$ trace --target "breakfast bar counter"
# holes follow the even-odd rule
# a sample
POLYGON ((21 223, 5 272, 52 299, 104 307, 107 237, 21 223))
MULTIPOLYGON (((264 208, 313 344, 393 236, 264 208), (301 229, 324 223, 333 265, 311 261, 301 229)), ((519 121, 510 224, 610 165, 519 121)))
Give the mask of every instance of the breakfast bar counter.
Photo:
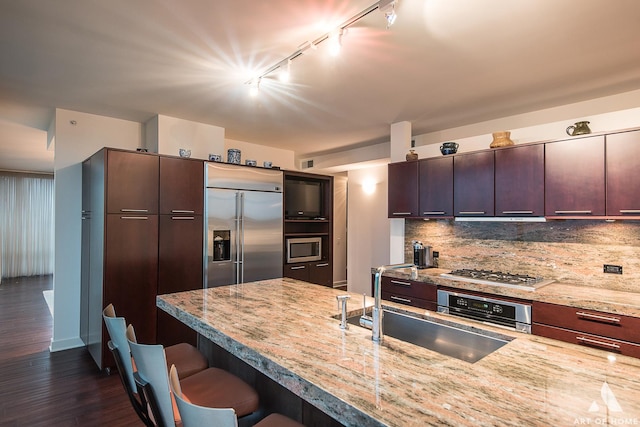
MULTIPOLYGON (((336 296, 345 292, 286 278, 157 296, 158 307, 188 325, 202 335, 341 423, 350 426, 519 426, 640 425, 640 360, 633 358, 485 325, 384 301, 384 305, 391 310, 411 313, 440 323, 456 324, 467 330, 512 337, 510 342, 475 363, 466 362, 386 336, 382 344, 371 341, 371 331, 352 325, 346 330, 341 330, 336 296)), ((362 295, 352 294, 347 306, 353 315, 362 312, 362 295)))

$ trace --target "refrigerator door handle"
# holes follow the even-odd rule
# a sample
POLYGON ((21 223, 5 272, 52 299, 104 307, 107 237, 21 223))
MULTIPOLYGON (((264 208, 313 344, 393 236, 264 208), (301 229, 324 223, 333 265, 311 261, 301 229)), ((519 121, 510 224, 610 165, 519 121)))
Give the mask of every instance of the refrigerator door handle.
POLYGON ((245 229, 244 219, 245 213, 244 214, 245 202, 245 193, 241 191, 240 196, 240 228, 241 234, 240 236, 241 246, 239 251, 240 255, 240 259, 239 266, 240 268, 239 283, 244 283, 244 245, 245 237, 244 233, 245 229))

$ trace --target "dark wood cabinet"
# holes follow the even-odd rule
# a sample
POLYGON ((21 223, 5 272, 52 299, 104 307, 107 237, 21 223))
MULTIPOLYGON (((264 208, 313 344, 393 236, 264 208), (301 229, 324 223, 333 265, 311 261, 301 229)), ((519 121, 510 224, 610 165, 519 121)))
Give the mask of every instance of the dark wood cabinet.
MULTIPOLYGON (((160 220, 159 229, 157 294, 164 294, 199 289, 203 287, 204 275, 203 252, 204 226, 203 222, 204 200, 204 164, 201 160, 167 157, 160 157, 159 194, 159 204, 160 220)), ((161 310, 157 310, 157 342, 166 346, 186 342, 197 345, 197 333, 189 327, 161 310)))
POLYGON ((159 164, 157 155, 142 153, 113 150, 106 151, 108 169, 106 187, 107 213, 135 213, 158 214, 158 207, 159 164))
POLYGON ((469 154, 458 155, 454 157, 454 216, 460 216, 475 217, 494 216, 494 151, 483 151, 469 154))
POLYGON ((605 162, 604 135, 549 143, 545 144, 545 217, 600 216, 605 215, 605 162))
POLYGON ((640 318, 620 315, 536 301, 532 308, 532 333, 538 335, 580 345, 598 348, 608 351, 640 358, 640 318))
POLYGON ((418 183, 419 161, 407 161, 405 162, 392 163, 388 165, 388 218, 418 217, 418 183))
POLYGON ((196 343, 196 332, 156 308, 156 294, 203 288, 203 234, 204 166, 202 161, 161 156, 154 154, 104 148, 83 163, 83 219, 82 252, 81 327, 83 338, 99 369, 115 366, 111 353, 107 348, 108 334, 102 320, 102 309, 109 304, 114 304, 116 313, 135 326, 137 338, 142 342, 170 345, 179 342, 196 343))
POLYGON ((304 180, 320 184, 321 200, 321 216, 317 219, 310 218, 304 219, 293 217, 289 217, 285 214, 283 228, 284 232, 283 251, 285 262, 283 266, 283 276, 331 287, 333 286, 333 190, 334 180, 332 176, 323 175, 292 171, 285 171, 284 176, 285 185, 284 198, 284 205, 287 206, 287 198, 293 196, 287 193, 287 180, 299 181, 304 180), (297 238, 321 238, 321 259, 317 261, 287 263, 288 248, 287 240, 297 238))
POLYGON ((137 337, 143 342, 154 342, 156 337, 156 317, 155 300, 158 270, 158 183, 159 163, 157 155, 104 148, 83 163, 83 216, 88 225, 82 228, 82 257, 86 259, 82 264, 81 277, 89 277, 81 302, 81 329, 86 328, 86 344, 91 355, 100 369, 114 366, 113 358, 107 347, 108 335, 102 321, 102 310, 107 304, 113 303, 117 313, 135 326, 137 337))
POLYGON ((382 276, 381 281, 381 291, 382 299, 398 303, 426 309, 433 311, 437 311, 437 286, 434 284, 390 277, 382 276))
POLYGON ((495 151, 495 216, 521 216, 525 217, 536 216, 544 216, 544 143, 532 145, 516 146, 495 151))
MULTIPOLYGON (((158 215, 141 215, 109 214, 106 216, 103 297, 102 306, 113 304, 118 315, 126 318, 128 324, 134 325, 137 338, 142 342, 153 343, 156 339, 156 304, 155 300, 158 270, 158 215)), ((103 348, 103 359, 110 360, 110 353, 103 348)), ((108 335, 104 335, 102 341, 108 341, 108 335)))
POLYGON ((640 130, 609 135, 606 136, 606 212, 607 216, 613 216, 640 217, 640 172, 640 130))
POLYGON ((165 157, 160 157, 159 194, 159 210, 161 214, 196 215, 202 215, 204 204, 204 165, 202 161, 194 159, 189 159, 165 157))
POLYGON ((419 216, 432 218, 453 217, 453 156, 448 157, 432 158, 419 160, 419 216))

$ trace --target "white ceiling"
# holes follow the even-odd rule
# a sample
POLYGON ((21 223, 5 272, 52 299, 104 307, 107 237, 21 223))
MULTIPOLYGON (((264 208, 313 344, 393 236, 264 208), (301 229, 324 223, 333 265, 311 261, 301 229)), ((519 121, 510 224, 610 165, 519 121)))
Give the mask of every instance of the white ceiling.
POLYGON ((225 127, 227 138, 293 150, 299 154, 324 152, 387 141, 391 122, 411 121, 414 135, 639 89, 640 85, 640 0, 398 0, 396 24, 388 29, 381 13, 376 10, 350 27, 343 39, 343 52, 337 59, 327 56, 325 41, 311 54, 298 57, 291 63, 292 81, 287 85, 271 77, 263 79, 259 97, 249 98, 246 80, 292 54, 304 41, 313 40, 376 2, 371 0, 54 0, 0 0, 0 169, 52 170, 53 153, 46 151, 46 131, 55 107, 144 122, 156 113, 225 127))

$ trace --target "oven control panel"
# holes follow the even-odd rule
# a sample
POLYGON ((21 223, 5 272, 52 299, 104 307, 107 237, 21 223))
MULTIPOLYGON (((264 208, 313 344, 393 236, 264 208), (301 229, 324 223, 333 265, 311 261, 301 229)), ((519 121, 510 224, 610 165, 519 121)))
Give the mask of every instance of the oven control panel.
POLYGON ((482 321, 488 323, 513 328, 520 331, 530 333, 531 325, 531 306, 526 304, 518 303, 510 301, 504 301, 472 295, 468 295, 456 292, 442 290, 438 290, 438 312, 449 314, 482 321))

